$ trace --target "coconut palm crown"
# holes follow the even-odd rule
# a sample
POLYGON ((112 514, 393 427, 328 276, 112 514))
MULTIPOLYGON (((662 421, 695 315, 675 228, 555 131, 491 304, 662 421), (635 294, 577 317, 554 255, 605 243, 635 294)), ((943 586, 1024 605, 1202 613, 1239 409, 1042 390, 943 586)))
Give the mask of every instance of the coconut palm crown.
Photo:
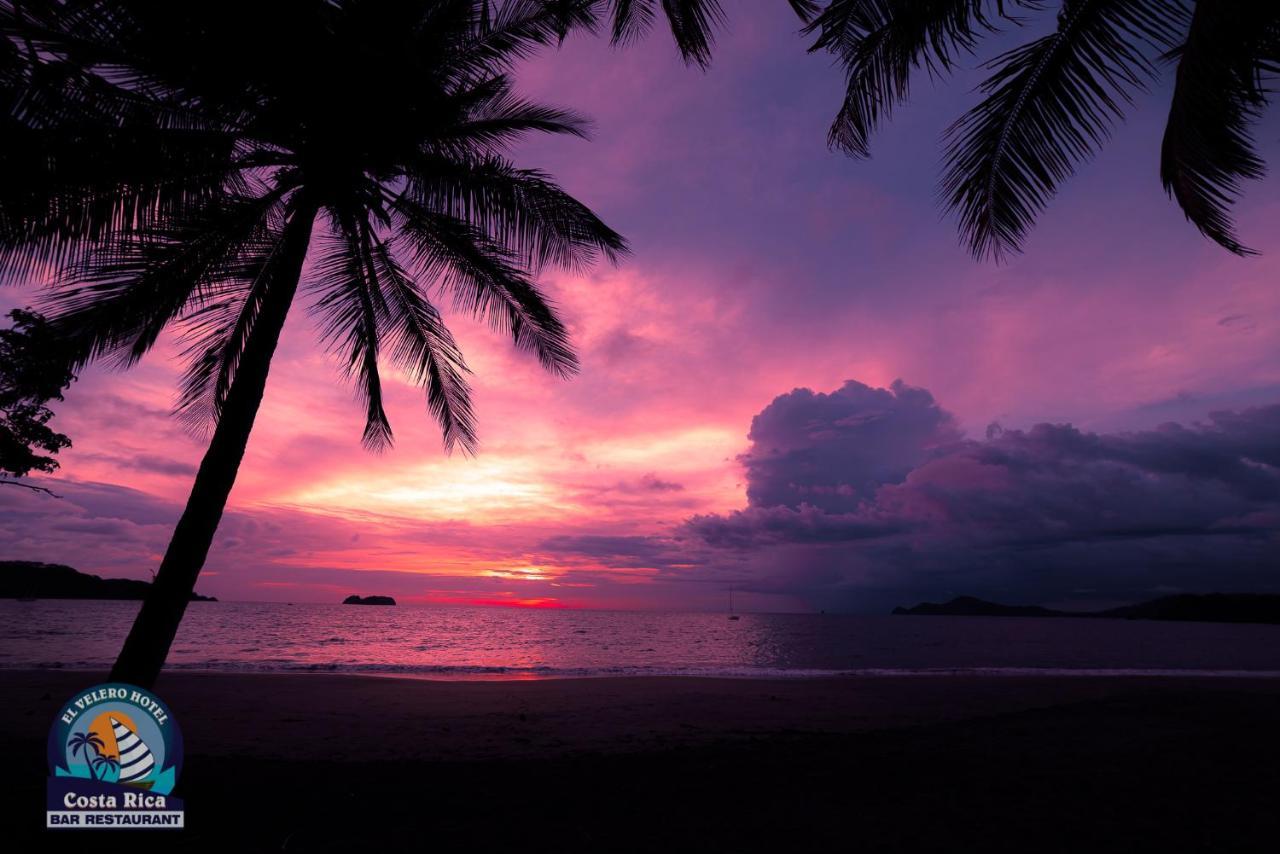
POLYGON ((389 445, 393 433, 384 407, 380 370, 389 364, 421 383, 447 448, 475 449, 476 433, 464 361, 437 308, 440 299, 487 321, 558 376, 577 369, 565 327, 533 279, 547 264, 573 268, 626 251, 623 239, 542 172, 514 166, 504 149, 527 132, 583 135, 585 122, 573 113, 526 101, 513 92, 511 66, 587 18, 571 6, 550 11, 539 1, 189 0, 174 4, 124 0, 0 1, 0 278, 52 281, 43 307, 75 366, 100 358, 125 367, 139 360, 169 327, 178 331, 188 362, 177 405, 183 417, 215 427, 188 504, 114 676, 149 685, 158 671, 213 537, 258 408, 282 325, 301 285, 324 342, 339 355, 358 388, 365 415, 364 442, 373 449, 389 445))
POLYGON ((500 327, 556 374, 573 373, 575 361, 563 327, 529 275, 550 261, 570 266, 624 250, 622 239, 539 171, 515 168, 501 153, 502 146, 528 131, 583 134, 580 117, 516 98, 506 68, 550 37, 549 16, 534 3, 509 3, 490 17, 483 3, 437 0, 392 4, 311 0, 151 3, 112 2, 1 3, 5 147, 0 163, 7 186, 0 195, 0 250, 7 278, 55 273, 55 287, 46 304, 61 332, 81 346, 77 361, 107 356, 126 366, 141 358, 170 323, 181 328, 191 361, 179 407, 216 417, 234 380, 240 356, 271 290, 287 287, 286 248, 320 216, 310 288, 323 335, 346 358, 365 398, 367 443, 378 448, 392 439, 381 401, 378 355, 411 373, 423 384, 447 445, 473 448, 475 436, 462 359, 430 298, 437 291, 500 327))
MULTIPOLYGON (((937 80, 970 63, 984 38, 1054 17, 1053 30, 984 63, 990 75, 980 88, 982 100, 946 131, 941 203, 958 216, 961 238, 975 256, 999 259, 1019 250, 1030 228, 1064 181, 1107 140, 1114 125, 1166 67, 1173 69, 1174 84, 1159 156, 1159 174, 1164 188, 1203 235, 1238 255, 1252 254, 1237 236, 1230 211, 1246 181, 1262 178, 1266 166, 1257 151, 1251 130, 1271 100, 1270 79, 1280 71, 1280 4, 1272 0, 787 0, 813 40, 811 50, 833 54, 846 73, 846 94, 829 131, 829 145, 858 158, 870 158, 873 134, 909 96, 914 78, 921 73, 937 80)), ((725 24, 724 7, 715 0, 663 0, 660 7, 685 60, 704 66, 710 62, 716 31, 725 24)), ((658 4, 655 0, 601 0, 587 5, 591 24, 608 17, 615 43, 630 40, 653 24, 658 4)), ((571 11, 581 5, 573 0, 543 0, 571 11)))
POLYGON ((832 0, 807 26, 818 37, 815 46, 838 55, 847 72, 847 94, 829 135, 833 145, 855 156, 868 157, 871 134, 908 95, 914 71, 945 76, 971 55, 982 38, 1048 13, 1057 17, 1054 29, 985 63, 991 74, 981 87, 982 100, 947 130, 944 173, 940 188, 943 203, 958 215, 961 235, 975 255, 1000 257, 1018 249, 1035 219, 1065 179, 1104 142, 1136 97, 1146 91, 1164 66, 1172 66, 1175 78, 1159 160, 1162 185, 1202 234, 1238 255, 1251 252, 1236 236, 1230 212, 1244 181, 1261 177, 1264 166, 1254 147, 1251 128, 1269 101, 1267 78, 1280 68, 1280 5, 1268 0, 923 0, 907 3, 872 0, 832 0))

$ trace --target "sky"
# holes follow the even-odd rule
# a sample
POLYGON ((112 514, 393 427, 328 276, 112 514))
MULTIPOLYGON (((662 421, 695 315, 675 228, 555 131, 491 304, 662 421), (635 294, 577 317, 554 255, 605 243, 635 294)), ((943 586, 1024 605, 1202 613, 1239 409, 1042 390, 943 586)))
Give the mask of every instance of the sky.
MULTIPOLYGON (((1000 265, 972 260, 936 202, 941 132, 975 100, 976 70, 936 83, 923 78, 862 162, 828 150, 825 130, 840 100, 842 77, 825 56, 808 54, 785 2, 736 3, 709 72, 686 67, 662 31, 622 51, 583 34, 518 69, 522 93, 586 113, 594 122, 590 141, 550 137, 520 144, 517 161, 549 171, 632 243, 621 264, 541 277, 570 326, 584 369, 571 381, 554 378, 475 319, 450 317, 473 372, 482 449, 476 457, 446 456, 417 389, 402 376, 387 379, 396 447, 378 456, 360 448, 361 410, 301 305, 287 323, 249 449, 198 591, 231 600, 336 601, 351 593, 389 593, 404 602, 607 608, 723 609, 731 586, 741 609, 870 611, 959 595, 1087 608, 1186 590, 1280 590, 1280 249, 1273 182, 1255 184, 1238 209, 1243 238, 1262 254, 1238 259, 1201 238, 1163 194, 1156 169, 1168 80, 1141 99, 1104 151, 1065 186, 1018 256, 1000 265)), ((0 489, 0 558, 62 562, 103 576, 147 578, 158 563, 205 446, 171 415, 180 368, 169 340, 127 374, 88 368, 58 408, 56 426, 74 440, 50 485, 62 498, 0 489)), ((0 308, 29 303, 32 292, 0 290, 0 308)), ((1280 127, 1272 120, 1258 132, 1269 155, 1280 127)), ((997 37, 970 65, 1015 42, 997 37)))

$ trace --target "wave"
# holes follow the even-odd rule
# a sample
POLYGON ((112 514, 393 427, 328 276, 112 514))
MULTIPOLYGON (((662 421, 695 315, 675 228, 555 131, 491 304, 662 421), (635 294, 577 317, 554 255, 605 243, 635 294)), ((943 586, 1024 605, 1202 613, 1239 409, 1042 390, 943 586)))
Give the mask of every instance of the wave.
MULTIPOLYGON (((447 680, 509 680, 587 678, 679 677, 735 679, 906 678, 952 677, 1061 678, 1095 677, 1108 678, 1160 677, 1280 679, 1280 670, 1177 668, 952 667, 946 668, 896 668, 810 669, 767 667, 680 667, 646 666, 588 667, 440 665, 347 662, 339 663, 308 663, 284 660, 230 661, 218 660, 206 662, 174 662, 166 665, 167 671, 229 673, 345 674, 447 680)), ((36 665, 37 669, 99 669, 111 662, 80 661, 76 662, 49 662, 36 665)), ((0 665, 0 669, 31 669, 31 665, 0 665)))

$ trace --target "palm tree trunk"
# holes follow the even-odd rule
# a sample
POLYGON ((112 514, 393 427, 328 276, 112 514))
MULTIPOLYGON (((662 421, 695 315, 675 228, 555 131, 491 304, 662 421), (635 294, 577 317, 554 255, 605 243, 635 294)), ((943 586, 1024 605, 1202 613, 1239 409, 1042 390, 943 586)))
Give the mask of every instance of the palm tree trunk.
POLYGON ((159 675, 208 553, 238 471, 265 388, 271 360, 299 281, 317 211, 314 204, 297 203, 282 236, 277 269, 243 352, 209 446, 199 468, 190 496, 151 586, 109 677, 111 681, 151 687, 159 675))

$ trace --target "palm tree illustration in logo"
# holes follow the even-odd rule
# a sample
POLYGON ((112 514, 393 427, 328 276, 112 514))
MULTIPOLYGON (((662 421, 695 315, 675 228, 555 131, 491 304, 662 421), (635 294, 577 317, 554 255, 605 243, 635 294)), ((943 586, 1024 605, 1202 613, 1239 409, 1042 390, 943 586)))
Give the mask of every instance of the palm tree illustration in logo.
POLYGON ((72 756, 83 753, 89 773, 91 779, 98 780, 99 776, 95 773, 94 768, 97 763, 89 758, 89 753, 91 749, 96 757, 100 756, 104 743, 102 739, 98 734, 90 731, 74 733, 69 740, 67 747, 72 756))
POLYGON ((92 767, 100 770, 99 779, 105 780, 107 772, 114 770, 118 772, 120 764, 115 756, 99 754, 92 762, 92 767))

